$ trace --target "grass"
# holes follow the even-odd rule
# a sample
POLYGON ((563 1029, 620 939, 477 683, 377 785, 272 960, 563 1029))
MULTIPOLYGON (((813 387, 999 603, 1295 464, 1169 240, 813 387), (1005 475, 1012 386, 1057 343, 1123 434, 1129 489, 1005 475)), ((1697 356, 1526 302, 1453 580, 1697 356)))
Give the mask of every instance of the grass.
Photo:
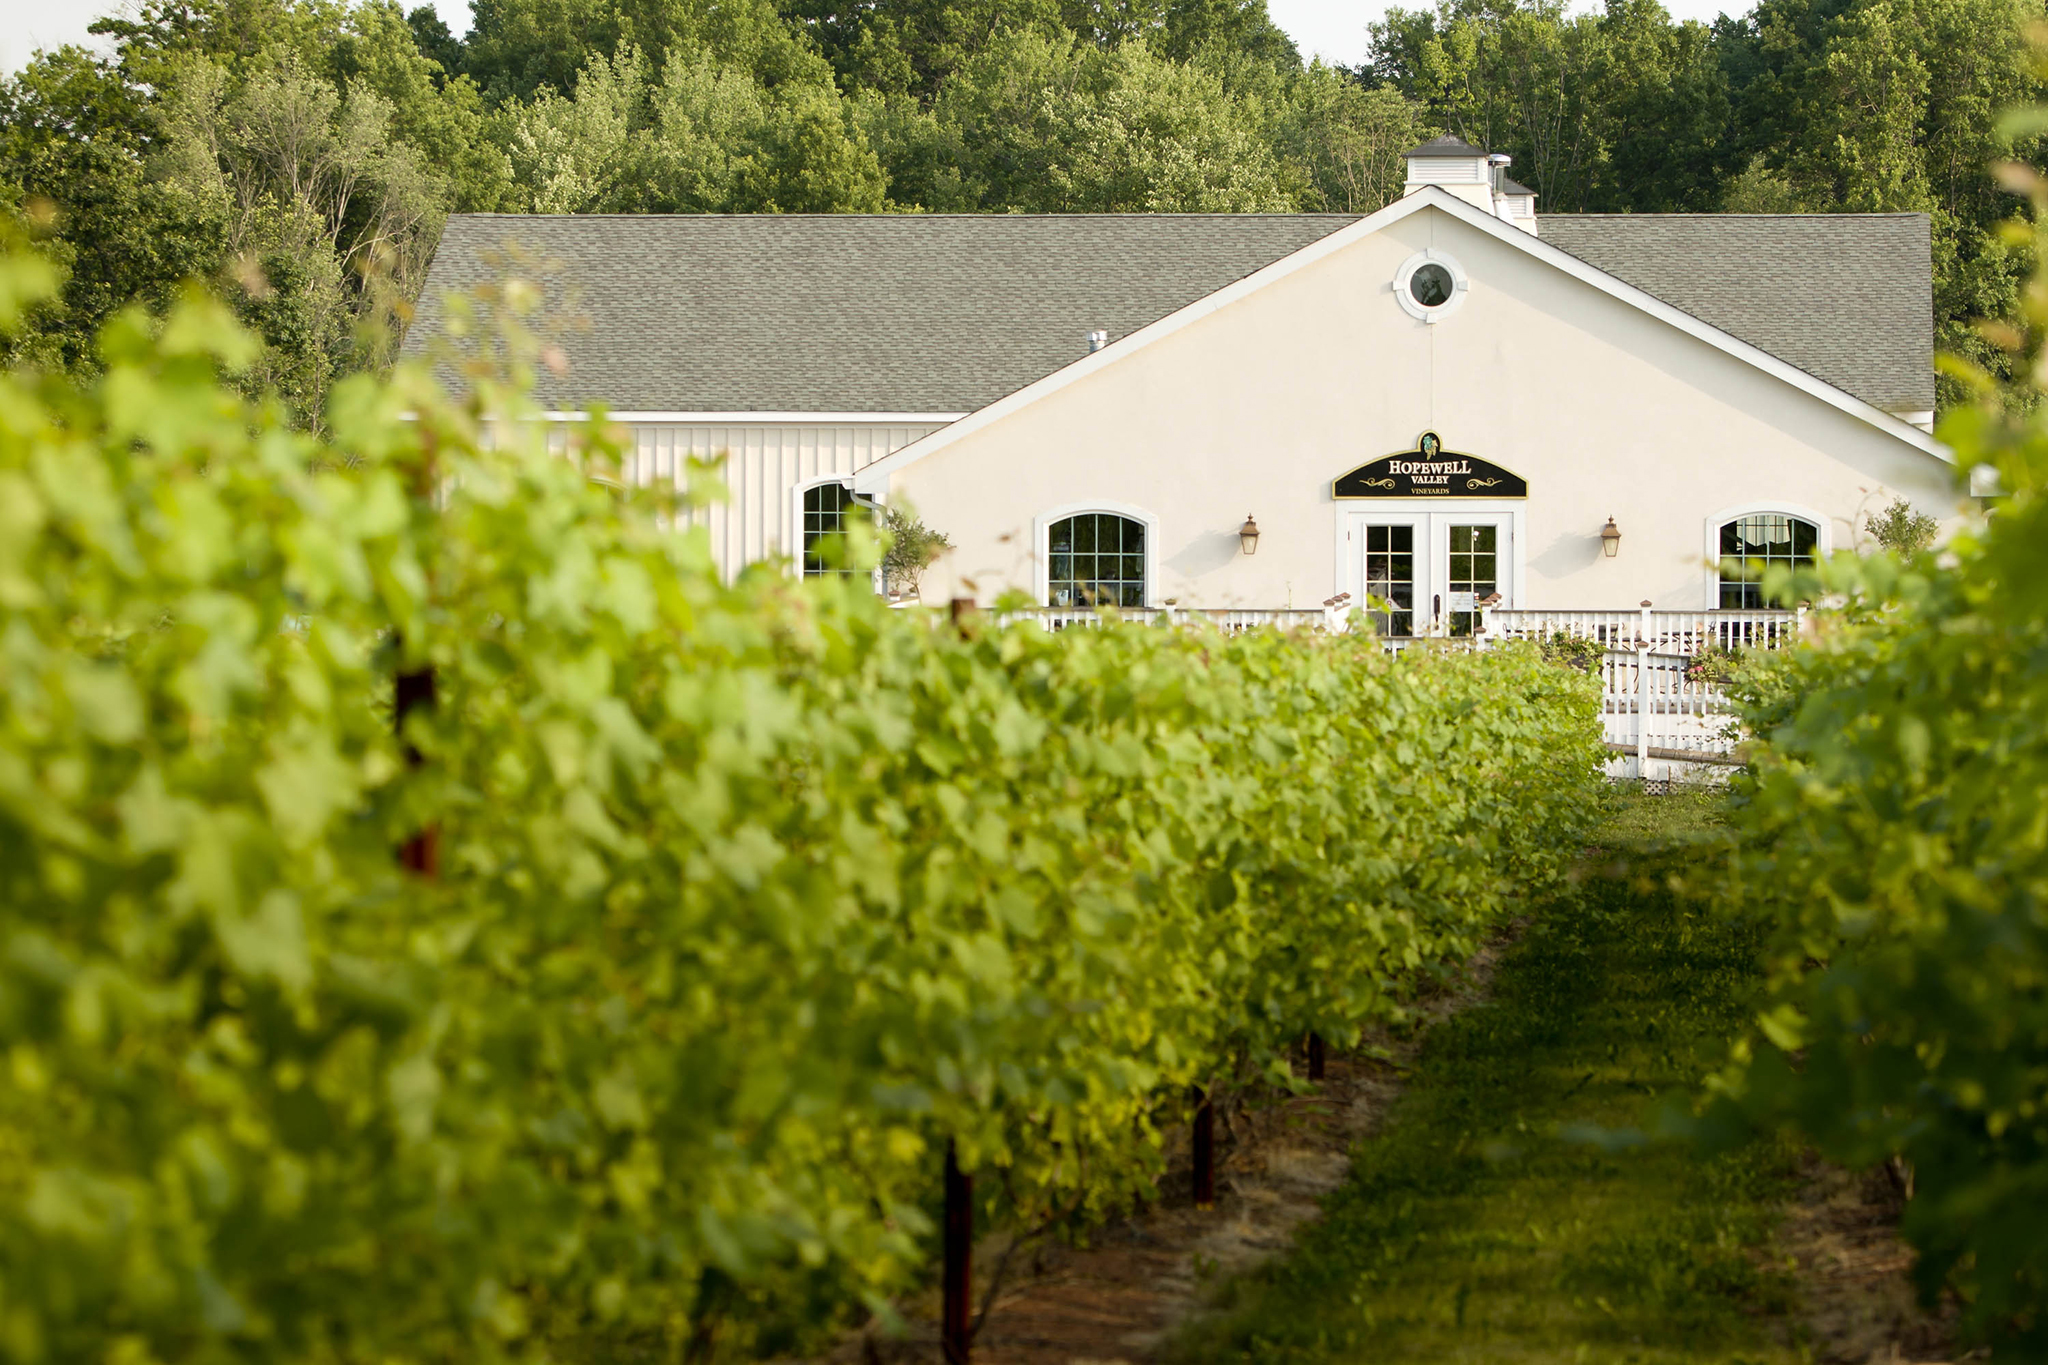
POLYGON ((1775 1362, 1807 1359, 1789 1327, 1794 1287, 1765 1255, 1776 1214, 1795 1184, 1796 1150, 1765 1144, 1709 1161, 1678 1145, 1599 1143, 1583 1135, 1637 1128, 1661 1095, 1695 1083, 1744 1016, 1758 947, 1752 932, 1674 900, 1660 881, 1689 842, 1714 839, 1714 796, 1621 797, 1591 876, 1535 923, 1501 962, 1490 999, 1436 1027, 1383 1134, 1359 1148, 1351 1178, 1289 1258, 1226 1289, 1220 1313, 1177 1341, 1171 1357, 1189 1364, 1226 1361, 1775 1362))

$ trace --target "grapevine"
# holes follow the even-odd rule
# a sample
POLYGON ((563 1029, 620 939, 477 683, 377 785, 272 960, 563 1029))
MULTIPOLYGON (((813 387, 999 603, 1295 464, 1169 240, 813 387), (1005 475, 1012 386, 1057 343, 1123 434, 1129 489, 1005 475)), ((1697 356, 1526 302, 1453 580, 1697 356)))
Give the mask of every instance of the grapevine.
MULTIPOLYGON (((940 1155, 952 1143, 997 1223, 1081 1222, 1150 1195, 1191 1091, 1290 1078, 1287 1055, 1306 1032, 1339 1042, 1397 1014, 1423 974, 1462 959, 1527 896, 1560 878, 1595 810, 1600 755, 1591 681, 1523 650, 1389 657, 1371 637, 1146 628, 1116 621, 1062 633, 887 609, 863 584, 795 581, 769 565, 722 582, 684 501, 621 479, 621 433, 596 414, 562 452, 522 397, 517 333, 480 351, 456 400, 423 368, 338 384, 318 438, 224 382, 252 346, 216 304, 194 297, 159 322, 124 314, 104 337, 105 375, 86 386, 21 371, 0 382, 0 1292, 0 1353, 15 1361, 543 1359, 605 1339, 766 1349, 813 1335, 926 1275, 940 1155), (435 694, 394 733, 392 678, 429 669, 435 694), (393 850, 429 826, 438 834, 439 877, 404 870, 393 850)), ((0 302, 16 310, 48 282, 20 255, 0 262, 0 302)), ((485 302, 515 315, 533 302, 513 281, 485 302)))

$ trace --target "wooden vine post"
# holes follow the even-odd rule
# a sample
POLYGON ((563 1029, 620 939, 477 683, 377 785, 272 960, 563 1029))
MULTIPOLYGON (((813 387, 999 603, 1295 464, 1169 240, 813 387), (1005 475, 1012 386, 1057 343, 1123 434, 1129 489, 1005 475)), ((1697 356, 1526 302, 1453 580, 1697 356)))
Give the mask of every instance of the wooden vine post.
POLYGON ((1310 1032, 1307 1042, 1307 1078, 1312 1082, 1324 1080, 1326 1072, 1326 1045, 1319 1033, 1310 1032))
MULTIPOLYGON (((398 672, 395 681, 394 723, 408 769, 418 769, 425 758, 412 743, 404 738, 407 719, 413 712, 431 710, 435 701, 435 679, 432 665, 425 665, 417 669, 398 672)), ((399 860, 402 867, 429 880, 438 880, 439 858, 438 826, 430 822, 406 839, 399 849, 399 860)), ((434 442, 430 430, 425 437, 415 490, 415 496, 431 499, 434 494, 434 442)), ((404 643, 401 638, 398 642, 401 657, 404 643)))
POLYGON ((959 1169, 955 1145, 949 1141, 945 1158, 944 1183, 941 1348, 946 1365, 968 1365, 971 1353, 972 1333, 971 1305, 973 1221, 973 1178, 959 1169))
MULTIPOLYGON (((401 672, 396 677, 395 702, 395 726, 401 739, 405 760, 409 768, 418 768, 423 762, 423 756, 413 744, 403 739, 407 717, 415 711, 432 709, 435 697, 435 681, 432 666, 401 672)), ((438 827, 430 822, 404 841, 399 850, 399 860, 402 867, 429 880, 438 879, 438 827)))
MULTIPOLYGON (((944 1163, 944 1187, 942 1271, 941 1354, 947 1365, 969 1365, 973 1331, 971 1307, 972 1281, 972 1251, 974 1232, 972 1177, 959 1168, 956 1145, 949 1140, 944 1163)), ((949 622, 964 634, 965 622, 976 604, 973 598, 953 597, 949 603, 949 622)))
POLYGON ((1212 1100, 1206 1091, 1197 1091, 1198 1102, 1192 1122, 1193 1196, 1196 1207, 1202 1209, 1213 1208, 1215 1201, 1214 1144, 1214 1109, 1212 1100))

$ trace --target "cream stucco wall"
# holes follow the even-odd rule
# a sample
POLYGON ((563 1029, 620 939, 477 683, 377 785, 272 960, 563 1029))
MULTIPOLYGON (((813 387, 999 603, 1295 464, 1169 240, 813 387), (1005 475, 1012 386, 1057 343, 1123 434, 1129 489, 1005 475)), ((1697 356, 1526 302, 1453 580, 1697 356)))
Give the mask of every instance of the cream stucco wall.
POLYGON ((1517 510, 1515 607, 1713 606, 1715 577, 1707 562, 1709 525, 1729 509, 1802 512, 1822 525, 1823 547, 1849 545, 1860 516, 1899 494, 1951 525, 1964 509, 1949 464, 1436 208, 1425 208, 1124 355, 977 430, 967 431, 888 474, 887 498, 907 502, 956 545, 923 584, 927 601, 970 590, 987 602, 1006 587, 1038 589, 1044 524, 1054 514, 1089 507, 1142 512, 1155 526, 1150 601, 1209 607, 1314 606, 1338 591, 1359 592, 1357 544, 1345 541, 1351 514, 1371 510, 1517 510), (1495 461, 1529 480, 1527 502, 1335 502, 1330 481, 1359 464, 1410 448, 1425 429, 1439 432, 1446 450, 1495 461), (1403 261, 1426 247, 1453 254, 1471 283, 1455 312, 1432 325, 1412 318, 1395 304, 1391 281, 1403 261), (1256 556, 1241 555, 1236 531, 1249 513, 1263 530, 1256 556), (1618 557, 1603 559, 1598 535, 1610 515, 1624 536, 1618 557))

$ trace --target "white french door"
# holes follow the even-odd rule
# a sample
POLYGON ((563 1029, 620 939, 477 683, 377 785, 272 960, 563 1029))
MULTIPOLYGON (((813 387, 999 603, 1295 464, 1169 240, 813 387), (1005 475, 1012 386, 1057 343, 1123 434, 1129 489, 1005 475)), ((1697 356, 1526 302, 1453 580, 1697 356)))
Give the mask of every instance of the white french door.
POLYGON ((1467 636, 1477 630, 1479 605, 1497 593, 1505 606, 1514 600, 1513 514, 1509 512, 1411 512, 1353 513, 1349 534, 1357 571, 1358 597, 1374 617, 1383 636, 1467 636))

